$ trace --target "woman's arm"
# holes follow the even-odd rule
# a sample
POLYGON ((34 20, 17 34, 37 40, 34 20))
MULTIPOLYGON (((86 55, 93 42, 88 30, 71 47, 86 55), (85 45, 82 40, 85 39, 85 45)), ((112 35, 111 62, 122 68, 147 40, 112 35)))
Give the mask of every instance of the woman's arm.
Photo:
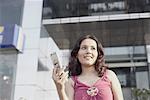
POLYGON ((124 100, 122 91, 120 83, 116 75, 113 71, 109 70, 108 71, 108 77, 110 80, 112 85, 112 89, 114 100, 124 100))
POLYGON ((66 92, 69 100, 74 100, 74 81, 70 78, 69 78, 67 83, 66 84, 66 92))
POLYGON ((64 72, 64 70, 63 69, 59 69, 59 71, 56 67, 55 69, 54 67, 52 77, 56 86, 57 90, 60 100, 73 100, 74 89, 73 88, 72 83, 70 78, 68 81, 68 72, 64 72))

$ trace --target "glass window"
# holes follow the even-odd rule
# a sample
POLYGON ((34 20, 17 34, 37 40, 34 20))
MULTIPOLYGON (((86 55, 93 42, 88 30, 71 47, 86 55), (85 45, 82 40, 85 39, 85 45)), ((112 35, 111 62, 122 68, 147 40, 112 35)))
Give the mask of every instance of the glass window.
POLYGON ((145 12, 149 12, 150 10, 150 5, 149 0, 62 0, 44 0, 43 7, 43 18, 45 19, 49 18, 51 19, 55 18, 72 17, 89 16, 99 15, 103 15, 118 14, 135 13, 139 12, 140 13, 145 12))
POLYGON ((16 52, 11 52, 13 51, 9 52, 10 51, 6 52, 0 51, 0 60, 1 58, 0 63, 0 91, 1 89, 0 94, 0 100, 12 100, 14 91, 13 91, 14 89, 16 69, 17 56, 16 52))
POLYGON ((0 0, 0 25, 12 24, 16 24, 21 25, 22 14, 23 10, 24 0, 0 0))
POLYGON ((72 48, 73 44, 75 43, 76 39, 77 38, 84 34, 91 34, 91 33, 97 36, 98 38, 102 43, 104 47, 109 47, 128 46, 135 46, 148 44, 150 42, 145 42, 150 40, 148 39, 150 38, 146 37, 150 33, 149 30, 149 19, 136 19, 134 20, 123 20, 113 21, 95 22, 79 23, 61 24, 55 24, 45 25, 46 30, 48 31, 50 36, 54 38, 59 47, 62 49, 72 48), (67 44, 66 42, 67 40, 67 44))

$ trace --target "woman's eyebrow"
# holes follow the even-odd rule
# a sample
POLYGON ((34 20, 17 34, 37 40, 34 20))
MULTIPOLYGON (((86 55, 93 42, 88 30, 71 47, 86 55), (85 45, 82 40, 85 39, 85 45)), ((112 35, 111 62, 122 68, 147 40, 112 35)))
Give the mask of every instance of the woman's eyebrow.
POLYGON ((88 46, 86 45, 81 45, 81 47, 88 46))
POLYGON ((97 47, 93 45, 88 46, 90 45, 81 45, 81 47, 97 47))

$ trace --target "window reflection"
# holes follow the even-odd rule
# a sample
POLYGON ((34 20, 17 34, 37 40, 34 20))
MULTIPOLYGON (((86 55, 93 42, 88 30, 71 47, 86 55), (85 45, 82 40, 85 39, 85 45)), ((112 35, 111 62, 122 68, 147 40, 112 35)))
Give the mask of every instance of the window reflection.
POLYGON ((150 11, 150 1, 148 0, 62 0, 44 0, 43 7, 43 17, 44 19, 51 18, 55 18, 72 17, 88 16, 99 15, 117 14, 122 14, 138 12, 139 13, 146 12, 150 11))
POLYGON ((5 53, 3 54, 4 53, 0 51, 0 60, 1 58, 0 65, 0 90, 3 90, 1 91, 0 92, 0 100, 11 100, 13 96, 14 81, 15 77, 14 79, 16 67, 16 60, 17 62, 16 54, 5 53))
POLYGON ((113 12, 120 13, 125 13, 125 8, 126 10, 125 5, 125 1, 117 1, 113 2, 109 2, 97 3, 92 3, 88 6, 89 14, 90 15, 94 15, 109 14, 109 13, 112 14, 113 12))
POLYGON ((0 23, 1 25, 5 24, 3 25, 10 24, 16 24, 21 25, 23 7, 24 7, 23 4, 24 4, 24 0, 0 0, 0 23))

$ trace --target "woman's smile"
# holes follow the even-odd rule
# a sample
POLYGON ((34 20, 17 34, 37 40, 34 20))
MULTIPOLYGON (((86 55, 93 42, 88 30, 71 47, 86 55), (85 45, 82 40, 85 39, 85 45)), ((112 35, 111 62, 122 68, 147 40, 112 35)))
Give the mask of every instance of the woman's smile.
POLYGON ((84 58, 87 59, 93 59, 93 56, 87 55, 85 55, 84 58))

